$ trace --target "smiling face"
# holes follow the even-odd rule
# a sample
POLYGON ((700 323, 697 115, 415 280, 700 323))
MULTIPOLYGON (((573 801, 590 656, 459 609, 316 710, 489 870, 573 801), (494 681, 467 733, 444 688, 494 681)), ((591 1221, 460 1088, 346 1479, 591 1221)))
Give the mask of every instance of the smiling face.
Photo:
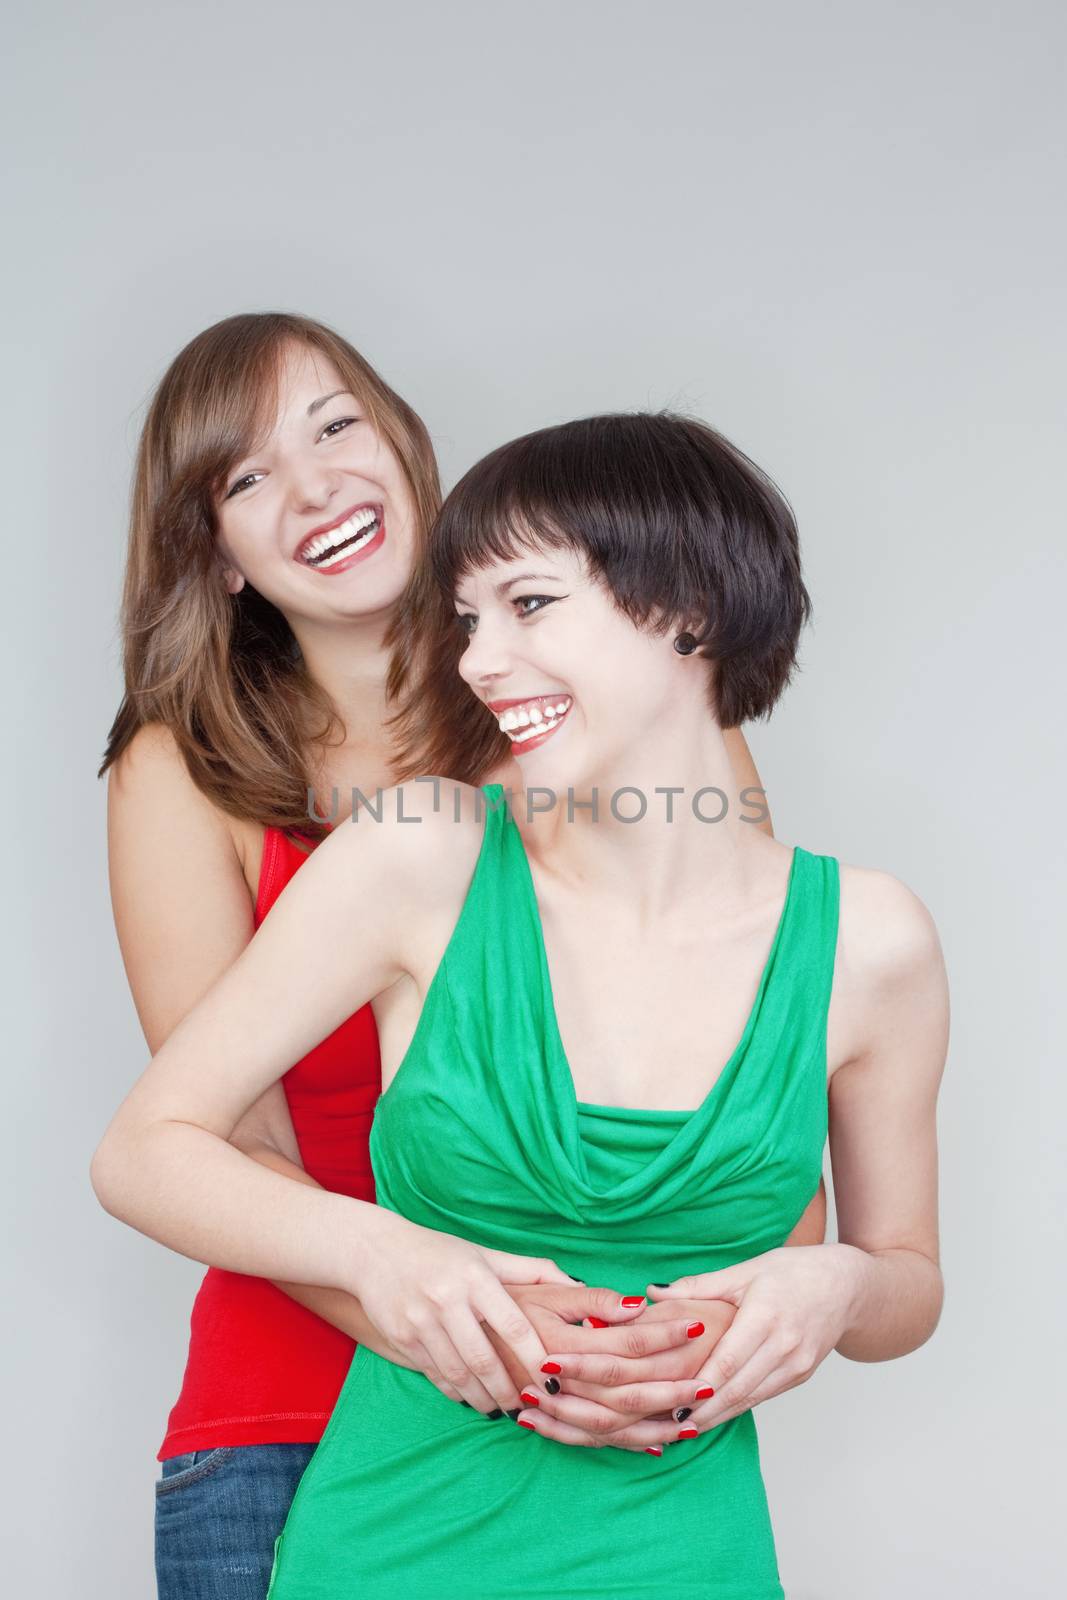
POLYGON ((407 584, 414 559, 415 518, 411 491, 397 456, 367 418, 364 409, 327 356, 295 342, 285 346, 279 365, 277 417, 267 438, 229 471, 217 499, 217 548, 230 593, 238 593, 246 581, 287 616, 316 618, 368 616, 391 608, 407 584))
POLYGON ((496 716, 527 784, 545 785, 557 792, 587 793, 595 785, 636 783, 647 767, 650 748, 667 743, 681 703, 696 694, 704 717, 703 682, 672 649, 671 637, 639 629, 621 612, 604 586, 592 577, 580 552, 566 548, 518 552, 513 559, 492 562, 466 575, 456 587, 455 608, 468 642, 459 664, 460 676, 496 716))

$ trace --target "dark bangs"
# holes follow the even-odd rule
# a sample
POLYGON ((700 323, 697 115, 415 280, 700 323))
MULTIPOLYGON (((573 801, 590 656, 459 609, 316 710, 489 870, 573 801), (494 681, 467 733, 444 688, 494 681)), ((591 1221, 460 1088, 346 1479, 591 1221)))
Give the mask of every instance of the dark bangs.
POLYGON ((724 728, 768 714, 793 673, 800 631, 810 615, 810 599, 801 578, 797 529, 791 509, 771 480, 731 442, 700 421, 670 412, 601 415, 539 430, 494 450, 469 470, 447 497, 431 533, 430 555, 434 577, 449 599, 469 572, 529 549, 571 549, 586 558, 592 576, 603 584, 632 623, 659 633, 682 627, 696 635, 704 657, 714 665, 711 702, 724 728))

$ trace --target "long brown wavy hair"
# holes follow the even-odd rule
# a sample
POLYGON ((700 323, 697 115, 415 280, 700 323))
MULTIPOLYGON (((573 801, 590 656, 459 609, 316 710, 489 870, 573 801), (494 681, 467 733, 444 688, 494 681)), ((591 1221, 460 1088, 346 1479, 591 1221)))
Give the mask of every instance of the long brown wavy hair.
MULTIPOLYGON (((398 607, 387 641, 392 650, 386 693, 398 702, 430 647, 462 638, 421 557, 442 494, 432 442, 419 416, 345 339, 315 320, 289 313, 251 313, 229 317, 199 334, 176 357, 156 390, 142 431, 133 483, 128 554, 121 610, 125 690, 97 777, 116 762, 141 726, 160 722, 172 732, 194 784, 226 813, 318 840, 329 830, 309 814, 310 752, 344 726, 329 695, 310 675, 286 618, 247 582, 236 597, 226 592, 216 554, 216 498, 229 470, 250 451, 274 418, 279 360, 287 344, 294 340, 329 358, 397 457, 413 495, 418 572, 398 607)), ((456 700, 450 775, 473 779, 487 764, 479 706, 456 676, 467 702, 456 700), (463 732, 475 715, 473 741, 463 732)), ((490 759, 508 745, 490 717, 490 759)), ((454 662, 442 661, 440 671, 454 671, 454 662)))

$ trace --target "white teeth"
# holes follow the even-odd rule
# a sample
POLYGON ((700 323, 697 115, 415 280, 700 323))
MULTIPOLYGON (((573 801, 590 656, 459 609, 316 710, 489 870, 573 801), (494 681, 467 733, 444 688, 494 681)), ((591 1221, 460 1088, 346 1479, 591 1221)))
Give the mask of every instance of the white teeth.
POLYGON ((499 726, 514 742, 523 742, 554 727, 570 707, 570 700, 563 700, 556 704, 510 707, 498 715, 499 726))
POLYGON ((511 734, 512 742, 524 742, 547 730, 548 726, 555 726, 556 723, 533 726, 528 728, 511 734))
MULTIPOLYGON (((377 512, 368 506, 355 513, 340 526, 316 537, 303 551, 302 559, 307 563, 320 567, 332 565, 330 557, 320 560, 316 558, 325 556, 326 552, 336 548, 347 540, 352 540, 356 534, 369 529, 377 522, 377 512)), ((347 548, 343 553, 346 557, 360 547, 361 541, 347 548)))
POLYGON ((346 560, 369 542, 372 535, 368 534, 366 536, 333 553, 314 563, 315 570, 322 570, 346 560))

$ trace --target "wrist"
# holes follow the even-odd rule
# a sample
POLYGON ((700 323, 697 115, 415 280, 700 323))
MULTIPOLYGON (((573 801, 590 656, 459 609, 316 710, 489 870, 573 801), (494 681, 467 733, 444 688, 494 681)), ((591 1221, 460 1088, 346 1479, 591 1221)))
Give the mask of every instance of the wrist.
POLYGON ((858 1247, 842 1243, 821 1247, 833 1250, 839 1262, 842 1274, 842 1301, 839 1340, 853 1334, 862 1322, 875 1263, 870 1253, 858 1247))
POLYGON ((398 1220, 394 1214, 376 1204, 341 1195, 334 1195, 336 1216, 331 1230, 333 1266, 332 1282, 349 1294, 360 1300, 368 1272, 375 1261, 379 1261, 391 1224, 398 1220))

